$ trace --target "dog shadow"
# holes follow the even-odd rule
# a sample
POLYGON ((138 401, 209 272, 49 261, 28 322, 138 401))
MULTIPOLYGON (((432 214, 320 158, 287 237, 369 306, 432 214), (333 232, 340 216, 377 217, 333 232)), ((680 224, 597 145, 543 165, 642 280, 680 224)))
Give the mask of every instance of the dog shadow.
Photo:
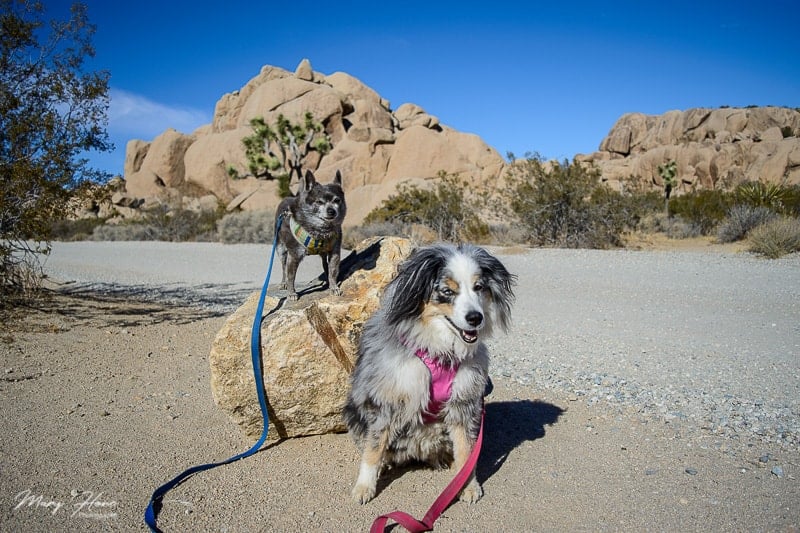
POLYGON ((544 401, 526 400, 487 402, 485 408, 484 431, 483 443, 476 470, 476 476, 479 482, 483 483, 499 471, 513 450, 524 443, 543 438, 546 432, 545 427, 556 424, 565 410, 553 404, 544 401))
MULTIPOLYGON (((487 402, 485 409, 483 443, 476 469, 476 478, 482 484, 499 471, 513 450, 524 443, 543 438, 546 432, 545 428, 556 423, 565 410, 553 404, 536 400, 517 400, 513 401, 487 402)), ((381 474, 378 481, 376 494, 380 494, 394 482, 407 473, 421 469, 431 468, 429 464, 414 461, 397 466, 393 466, 381 474)))

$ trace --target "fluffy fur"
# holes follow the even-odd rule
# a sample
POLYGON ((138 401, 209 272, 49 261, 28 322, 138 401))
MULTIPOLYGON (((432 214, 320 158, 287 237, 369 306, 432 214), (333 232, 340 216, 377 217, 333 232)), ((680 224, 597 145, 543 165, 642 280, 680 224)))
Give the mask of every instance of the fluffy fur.
MULTIPOLYGON (((275 217, 288 213, 311 237, 330 243, 329 250, 319 253, 322 260, 324 274, 328 282, 328 287, 333 294, 340 294, 338 279, 341 250, 342 226, 346 213, 346 205, 341 176, 338 170, 333 182, 325 185, 319 184, 311 172, 307 171, 300 184, 298 194, 284 199, 279 205, 275 217)), ((297 301, 298 297, 295 287, 296 272, 301 261, 311 252, 296 239, 292 232, 289 219, 285 216, 278 235, 277 249, 282 265, 282 280, 280 288, 288 291, 288 299, 297 301)))
MULTIPOLYGON (((496 328, 507 329, 514 297, 512 287, 516 279, 497 259, 481 248, 469 245, 454 246, 441 244, 417 249, 400 265, 397 276, 386 287, 379 310, 367 321, 361 338, 356 366, 351 378, 351 387, 344 411, 344 419, 351 436, 362 453, 358 477, 351 494, 355 501, 364 504, 375 496, 378 477, 383 468, 419 460, 438 468, 452 464, 456 472, 465 464, 477 438, 488 377, 489 356, 483 341, 496 328), (425 420, 431 392, 431 372, 415 352, 421 349, 447 366, 457 366, 450 397, 432 423, 425 420)), ((473 504, 483 495, 473 472, 460 499, 473 504)))

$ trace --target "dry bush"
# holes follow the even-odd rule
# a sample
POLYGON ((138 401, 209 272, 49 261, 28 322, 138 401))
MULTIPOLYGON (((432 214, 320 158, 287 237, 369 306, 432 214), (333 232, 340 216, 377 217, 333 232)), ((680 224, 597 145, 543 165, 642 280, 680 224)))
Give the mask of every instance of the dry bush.
POLYGON ((265 244, 272 244, 274 237, 275 213, 270 210, 258 210, 254 211, 244 211, 229 213, 217 222, 217 229, 219 241, 226 244, 250 243, 265 244))
POLYGON ((756 207, 749 205, 735 205, 730 209, 726 218, 719 226, 717 230, 717 241, 721 243, 729 243, 739 241, 745 239, 751 230, 777 217, 776 213, 767 207, 760 206, 756 207))
POLYGON ((787 254, 800 251, 800 219, 784 216, 773 220, 755 228, 749 233, 749 251, 770 258, 778 258, 787 254))

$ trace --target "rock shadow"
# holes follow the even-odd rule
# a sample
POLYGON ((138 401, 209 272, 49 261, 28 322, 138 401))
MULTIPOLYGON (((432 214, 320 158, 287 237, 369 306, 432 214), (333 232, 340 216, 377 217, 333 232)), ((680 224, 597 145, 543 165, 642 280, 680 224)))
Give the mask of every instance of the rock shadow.
MULTIPOLYGON (((376 241, 360 251, 354 250, 341 260, 337 282, 340 284, 357 272, 363 270, 371 270, 376 267, 378 258, 380 257, 383 238, 378 238, 376 241)), ((317 293, 325 293, 329 289, 326 275, 323 270, 318 276, 310 281, 303 287, 297 287, 298 299, 317 293)), ((278 288, 279 284, 271 284, 269 293, 284 300, 286 291, 278 288)), ((311 257, 305 257, 306 262, 314 259, 311 257)))

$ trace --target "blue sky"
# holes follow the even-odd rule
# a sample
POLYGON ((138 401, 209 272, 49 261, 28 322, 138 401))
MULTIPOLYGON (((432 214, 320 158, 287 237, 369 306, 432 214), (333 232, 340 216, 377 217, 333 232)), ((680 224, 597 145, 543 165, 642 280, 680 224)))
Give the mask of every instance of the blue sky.
MULTIPOLYGON (((695 107, 770 105, 800 107, 800 45, 796 39, 800 5, 796 0, 707 2, 703 0, 662 2, 479 2, 463 1, 349 2, 345 1, 313 2, 141 0, 131 3, 102 0, 86 0, 90 21, 98 27, 94 40, 96 55, 89 67, 110 70, 111 104, 108 130, 117 150, 111 154, 93 154, 90 159, 98 168, 121 174, 126 142, 135 138, 150 140, 170 126, 187 133, 210 121, 218 98, 243 86, 265 64, 292 70, 307 57, 315 70, 326 75, 340 70, 356 77, 390 101, 393 109, 406 102, 416 103, 449 127, 476 134, 504 155, 536 151, 548 158, 572 158, 575 154, 593 152, 621 114, 632 112, 656 114, 695 107)), ((67 12, 69 0, 45 0, 49 16, 67 12)))

